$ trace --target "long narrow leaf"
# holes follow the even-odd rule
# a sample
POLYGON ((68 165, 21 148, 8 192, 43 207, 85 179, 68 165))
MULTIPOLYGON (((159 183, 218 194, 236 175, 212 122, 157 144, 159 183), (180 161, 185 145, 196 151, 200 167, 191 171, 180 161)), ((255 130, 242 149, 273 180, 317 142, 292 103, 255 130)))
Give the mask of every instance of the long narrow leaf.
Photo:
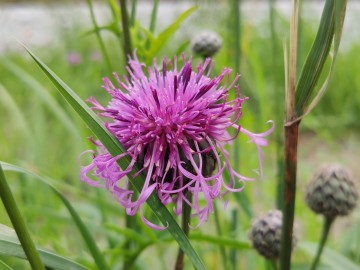
MULTIPOLYGON (((117 140, 107 131, 99 117, 77 96, 75 92, 71 89, 51 70, 37 57, 29 50, 25 48, 30 55, 45 74, 53 83, 58 90, 79 115, 97 137, 107 149, 112 156, 117 156, 125 151, 117 140)), ((148 204, 155 214, 175 239, 197 269, 205 269, 205 266, 191 245, 188 239, 166 207, 161 202, 154 191, 149 197, 147 201, 148 204)), ((128 178, 138 191, 141 191, 144 181, 143 175, 139 174, 136 179, 128 178)), ((126 168, 130 161, 127 159, 121 159, 117 161, 121 168, 126 168)), ((133 175, 137 171, 132 171, 134 172, 128 175, 133 175)))
POLYGON ((183 21, 188 17, 198 8, 197 6, 193 6, 180 15, 175 21, 158 35, 156 39, 154 39, 150 46, 147 57, 147 62, 148 64, 152 61, 155 56, 163 47, 166 43, 167 41, 175 32, 180 26, 183 21))
MULTIPOLYGON (((316 95, 310 92, 309 100, 305 102, 303 110, 303 114, 299 117, 303 117, 311 112, 313 108, 317 105, 326 91, 330 81, 332 73, 334 69, 335 62, 339 47, 340 43, 343 25, 345 17, 346 6, 347 2, 346 0, 338 0, 340 1, 335 1, 334 6, 334 13, 333 13, 335 24, 333 33, 334 39, 334 49, 331 55, 331 65, 324 81, 322 85, 318 89, 316 95)), ((332 41, 329 40, 331 46, 332 41)))
POLYGON ((4 162, 0 162, 4 169, 4 170, 17 172, 32 176, 40 180, 44 184, 50 188, 60 199, 68 210, 71 215, 81 234, 96 264, 100 270, 106 270, 110 268, 105 261, 103 256, 100 252, 92 236, 76 211, 72 206, 70 202, 66 198, 66 197, 62 195, 60 191, 51 184, 43 177, 23 168, 10 164, 4 162))
MULTIPOLYGON (((23 259, 26 259, 26 257, 22 247, 18 239, 14 230, 4 225, 0 224, 0 255, 16 257, 23 259)), ((89 268, 87 268, 77 263, 57 254, 50 252, 40 248, 36 248, 42 260, 46 266, 54 269, 63 270, 85 270, 89 268)), ((2 269, 1 264, 0 269, 2 269)), ((3 268, 4 269, 8 268, 3 268)))
POLYGON ((19 239, 24 252, 32 268, 38 270, 44 270, 45 268, 37 251, 31 237, 24 220, 18 208, 17 204, 8 184, 2 168, 1 163, 0 164, 0 196, 4 206, 19 239))
POLYGON ((13 268, 12 268, 6 264, 2 261, 0 261, 0 270, 13 270, 13 268))
POLYGON ((314 90, 329 53, 334 34, 334 0, 327 0, 325 5, 316 38, 308 55, 300 76, 296 89, 296 94, 295 98, 296 102, 296 113, 297 117, 301 117, 303 115, 306 108, 311 101, 311 99, 314 95, 314 90))

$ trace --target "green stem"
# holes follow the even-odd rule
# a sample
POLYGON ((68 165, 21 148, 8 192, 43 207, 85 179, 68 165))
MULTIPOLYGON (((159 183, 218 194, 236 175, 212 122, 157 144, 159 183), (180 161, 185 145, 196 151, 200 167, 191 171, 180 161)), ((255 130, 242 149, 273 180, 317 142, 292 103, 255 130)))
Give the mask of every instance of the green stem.
POLYGON ((125 65, 127 65, 127 58, 128 56, 132 57, 133 50, 132 47, 130 32, 130 27, 129 22, 127 9, 126 4, 126 0, 120 0, 120 4, 121 16, 123 32, 124 40, 123 47, 124 53, 125 65))
POLYGON ((277 270, 278 269, 277 265, 276 260, 272 259, 274 260, 269 260, 273 270, 277 270))
MULTIPOLYGON (((183 199, 182 206, 182 223, 181 227, 185 235, 188 236, 189 234, 189 230, 191 214, 191 206, 189 206, 183 199)), ((184 268, 184 254, 183 250, 179 247, 177 258, 174 270, 183 270, 184 268)), ((189 192, 187 192, 186 196, 189 202, 191 203, 192 199, 191 193, 189 192)))
POLYGON ((234 45, 234 51, 235 55, 234 60, 234 69, 235 73, 240 73, 240 60, 241 56, 240 41, 241 34, 240 21, 240 4, 241 0, 232 0, 233 20, 233 26, 234 42, 233 47, 234 45))
POLYGON ((93 24, 96 36, 100 46, 101 51, 104 57, 107 68, 109 72, 113 72, 114 71, 111 64, 109 56, 105 47, 104 43, 100 34, 100 30, 96 21, 94 12, 92 2, 91 0, 87 0, 87 2, 90 12, 91 19, 93 24))
POLYGON ((153 9, 152 9, 150 25, 149 29, 151 33, 154 33, 156 25, 156 19, 157 15, 158 7, 159 0, 154 0, 153 9))
MULTIPOLYGON (((283 207, 283 191, 284 167, 283 162, 284 158, 283 153, 283 146, 282 129, 276 128, 274 132, 275 134, 276 160, 277 171, 276 174, 277 181, 276 200, 276 207, 281 210, 283 207)), ((272 110, 273 110, 275 118, 274 117, 275 123, 281 123, 284 121, 283 112, 283 102, 284 96, 282 88, 278 85, 279 82, 277 74, 273 73, 272 78, 274 83, 273 96, 274 101, 272 110)), ((275 28, 275 8, 274 4, 275 0, 269 0, 269 10, 270 26, 272 54, 272 66, 277 70, 282 69, 279 66, 277 59, 279 46, 277 40, 275 28)))
POLYGON ((1 162, 0 165, 0 195, 6 210, 15 230, 21 244, 27 257, 32 269, 37 270, 46 270, 42 262, 33 242, 28 231, 25 223, 21 215, 14 198, 9 187, 2 169, 1 162))
POLYGON ((130 21, 132 26, 134 26, 136 21, 136 14, 137 0, 132 0, 131 12, 131 16, 130 21))
MULTIPOLYGON (((130 27, 127 9, 126 2, 126 0, 120 0, 120 8, 122 24, 123 32, 124 39, 123 44, 124 55, 125 65, 127 65, 127 56, 132 57, 133 52, 130 33, 130 27)), ((126 228, 135 229, 137 224, 136 219, 136 218, 132 216, 126 215, 126 221, 125 219, 126 227, 126 228)), ((132 248, 134 244, 133 241, 128 240, 125 245, 125 248, 128 249, 132 248)), ((129 269, 128 264, 129 264, 128 259, 124 261, 123 269, 129 269)))
MULTIPOLYGON (((215 223, 216 231, 219 237, 223 236, 223 235, 219 219, 218 210, 216 203, 214 203, 214 211, 215 223)), ((223 246, 219 246, 220 251, 222 258, 224 269, 229 269, 229 267, 227 267, 228 263, 228 261, 225 249, 223 246)))
POLYGON ((334 218, 329 218, 325 217, 324 220, 322 232, 322 235, 319 243, 318 250, 311 267, 310 270, 315 270, 317 267, 318 263, 319 263, 322 252, 327 240, 331 226, 334 220, 334 218))
MULTIPOLYGON (((232 212, 231 230, 231 232, 233 239, 236 239, 236 234, 238 215, 238 211, 237 209, 233 209, 232 212)), ((230 251, 230 257, 231 269, 236 270, 238 265, 237 264, 237 250, 234 248, 233 247, 230 251)))
POLYGON ((282 227, 281 248, 280 265, 280 269, 285 270, 290 269, 291 261, 292 242, 293 228, 295 207, 296 189, 297 158, 298 135, 299 127, 300 122, 296 122, 289 126, 285 126, 285 161, 284 196, 284 202, 282 227))

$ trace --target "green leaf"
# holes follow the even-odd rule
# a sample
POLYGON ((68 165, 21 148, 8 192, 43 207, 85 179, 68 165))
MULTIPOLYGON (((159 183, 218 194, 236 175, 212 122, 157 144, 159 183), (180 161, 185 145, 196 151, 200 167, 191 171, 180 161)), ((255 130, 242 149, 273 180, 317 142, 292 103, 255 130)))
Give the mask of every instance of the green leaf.
POLYGON ((0 259, 0 270, 11 270, 14 268, 12 268, 6 264, 2 261, 0 259))
POLYGON ((311 99, 314 95, 314 90, 329 53, 334 34, 334 0, 327 0, 323 11, 317 35, 303 67, 296 89, 295 99, 296 113, 299 118, 304 114, 306 108, 311 101, 311 99))
MULTIPOLYGON (((117 139, 112 136, 107 130, 102 122, 96 114, 78 97, 74 91, 70 88, 51 70, 38 58, 29 50, 25 48, 30 55, 50 80, 51 80, 58 90, 88 126, 107 149, 112 156, 117 156, 125 151, 117 139)), ((191 245, 188 239, 166 207, 161 202, 154 191, 148 198, 147 203, 155 214, 167 229, 197 269, 205 269, 205 266, 191 245)), ((143 186, 144 178, 142 174, 140 174, 134 179, 130 176, 136 173, 135 168, 128 176, 128 177, 135 188, 140 192, 143 186)), ((131 160, 123 158, 118 161, 119 166, 124 169, 128 166, 131 160)))
MULTIPOLYGON (((14 230, 4 225, 0 224, 0 253, 1 255, 17 257, 22 259, 26 259, 26 257, 22 247, 18 239, 14 230)), ((42 260, 46 266, 56 269, 63 270, 85 270, 89 268, 87 268, 77 263, 59 255, 45 250, 40 248, 36 248, 42 260)), ((0 269, 12 269, 10 268, 2 268, 0 263, 0 269)))
POLYGON ((164 46, 168 40, 175 32, 180 26, 183 21, 188 17, 198 8, 197 6, 193 6, 184 12, 169 26, 165 29, 151 42, 149 50, 147 56, 147 64, 150 64, 152 60, 156 55, 164 46))
MULTIPOLYGON (((333 250, 325 247, 322 254, 321 261, 325 264, 327 264, 330 269, 336 270, 340 269, 353 270, 360 270, 360 266, 355 264, 355 263, 350 260, 340 253, 333 250)), ((307 242, 303 242, 298 245, 299 249, 300 249, 306 253, 311 256, 315 256, 313 255, 317 253, 318 243, 307 242)))
POLYGON ((36 249, 26 225, 26 224, 21 214, 14 197, 11 191, 6 178, 0 162, 0 196, 3 204, 5 208, 7 214, 13 226, 20 241, 20 245, 24 253, 30 264, 31 268, 39 270, 45 270, 44 265, 36 249))
POLYGON ((4 162, 0 162, 4 170, 8 171, 12 171, 32 176, 39 180, 44 184, 50 188, 60 199, 68 210, 71 215, 83 238, 96 264, 100 270, 106 270, 110 268, 105 261, 96 244, 92 236, 76 211, 72 206, 65 196, 62 195, 60 191, 56 189, 53 185, 48 182, 45 177, 40 176, 30 171, 20 167, 10 164, 4 162))
POLYGON ((335 3, 335 24, 334 43, 334 49, 337 54, 338 49, 340 45, 341 38, 343 26, 344 21, 345 17, 346 10, 347 0, 336 0, 335 3))

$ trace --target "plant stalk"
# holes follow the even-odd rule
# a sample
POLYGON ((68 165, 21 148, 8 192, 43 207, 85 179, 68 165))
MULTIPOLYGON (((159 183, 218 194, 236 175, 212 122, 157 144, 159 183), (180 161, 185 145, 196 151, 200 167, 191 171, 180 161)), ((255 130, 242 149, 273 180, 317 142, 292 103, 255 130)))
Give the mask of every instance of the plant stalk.
MULTIPOLYGON (((126 0, 120 0, 120 8, 122 24, 124 41, 123 39, 123 47, 124 55, 125 67, 128 63, 128 61, 127 57, 132 57, 132 52, 133 52, 131 39, 130 32, 130 27, 128 14, 127 9, 126 0)), ((126 228, 134 229, 135 228, 137 223, 136 221, 136 217, 132 216, 126 215, 125 220, 125 224, 126 228)), ((134 242, 129 240, 125 242, 125 249, 129 249, 133 248, 134 244, 134 242)), ((131 265, 131 262, 126 259, 125 259, 123 267, 124 270, 129 269, 129 265, 131 265)))
POLYGON ((46 270, 42 262, 33 242, 28 231, 25 223, 18 208, 15 200, 9 187, 2 169, 1 162, 0 165, 0 195, 8 215, 12 223, 20 242, 29 262, 33 270, 46 270))
MULTIPOLYGON (((231 230, 231 234, 234 239, 236 239, 236 234, 238 222, 237 223, 238 217, 238 210, 233 208, 232 213, 231 230)), ((230 251, 230 263, 231 267, 230 269, 236 270, 238 265, 237 262, 237 249, 233 248, 230 251)))
POLYGON ((298 121, 289 126, 285 126, 285 167, 284 190, 284 198, 282 228, 281 246, 280 267, 281 270, 289 270, 291 262, 292 240, 295 207, 296 189, 297 160, 297 154, 298 138, 299 126, 300 122, 298 121))
POLYGON ((285 160, 284 165, 285 172, 284 176, 283 197, 284 201, 283 206, 282 233, 281 240, 280 263, 280 270, 289 270, 291 265, 292 239, 295 208, 296 188, 297 160, 297 151, 300 120, 294 121, 296 119, 295 100, 296 78, 297 47, 298 35, 299 4, 298 0, 292 0, 292 13, 290 25, 290 56, 288 84, 286 86, 286 114, 285 135, 285 151, 284 156, 285 160))
POLYGON ((278 270, 277 263, 275 259, 271 259, 273 260, 269 260, 272 267, 272 270, 278 270))
MULTIPOLYGON (((189 206, 183 199, 182 206, 182 218, 181 227, 185 235, 188 236, 189 234, 189 230, 191 214, 191 206, 189 206)), ((174 270, 183 270, 184 268, 184 254, 183 250, 179 247, 178 253, 176 261, 174 270)), ((187 192, 186 197, 191 204, 192 200, 192 194, 189 192, 187 192)))
POLYGON ((333 225, 334 218, 329 218, 325 217, 324 220, 322 232, 322 235, 319 243, 318 250, 311 267, 310 270, 315 270, 317 267, 318 263, 319 263, 322 252, 327 240, 332 223, 333 225))
POLYGON ((149 29, 151 33, 154 33, 156 25, 156 20, 157 16, 158 6, 159 0, 154 0, 153 3, 153 8, 151 13, 151 17, 149 29))
POLYGON ((132 26, 134 26, 136 21, 136 14, 137 0, 132 0, 131 10, 131 14, 130 21, 132 26))
MULTIPOLYGON (((218 209, 216 203, 214 203, 214 213, 215 223, 216 231, 218 236, 223 236, 223 234, 220 222, 218 213, 218 209)), ((222 258, 224 269, 229 269, 229 267, 227 267, 228 263, 227 255, 224 247, 222 246, 220 246, 220 251, 222 258)))
POLYGON ((113 72, 113 70, 110 59, 108 54, 104 43, 102 38, 100 34, 100 30, 96 20, 93 7, 92 2, 91 0, 87 0, 87 2, 90 12, 91 20, 94 27, 96 36, 99 44, 100 45, 100 49, 104 57, 107 68, 109 72, 113 72))
POLYGON ((132 53, 133 53, 131 38, 130 33, 130 27, 127 9, 126 4, 126 0, 120 0, 120 7, 122 24, 124 40, 123 43, 124 57, 125 61, 125 65, 127 65, 128 61, 127 62, 127 57, 132 57, 132 53))

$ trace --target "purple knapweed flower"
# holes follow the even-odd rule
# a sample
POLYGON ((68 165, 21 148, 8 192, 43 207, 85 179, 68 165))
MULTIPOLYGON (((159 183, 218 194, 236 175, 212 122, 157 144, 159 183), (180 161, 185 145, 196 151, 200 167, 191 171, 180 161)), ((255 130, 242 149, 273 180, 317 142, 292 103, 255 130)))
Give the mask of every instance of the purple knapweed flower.
POLYGON ((225 146, 230 143, 242 132, 258 147, 260 170, 262 161, 261 146, 268 145, 264 137, 271 133, 274 127, 261 134, 254 134, 237 124, 242 114, 242 104, 247 98, 240 98, 239 88, 235 85, 240 75, 229 83, 231 70, 224 68, 219 76, 210 79, 212 62, 209 58, 194 71, 191 66, 192 60, 183 58, 184 65, 178 70, 176 56, 173 62, 163 60, 162 71, 158 70, 156 63, 144 73, 144 68, 135 55, 134 59, 130 59, 127 69, 130 75, 130 79, 124 76, 124 82, 114 73, 118 86, 114 86, 109 78, 105 78, 103 87, 113 98, 106 107, 101 106, 93 96, 88 101, 93 104, 93 109, 101 112, 98 114, 109 119, 105 124, 107 129, 116 137, 126 150, 126 152, 114 158, 99 141, 93 141, 97 148, 97 152, 92 151, 93 157, 91 164, 81 168, 81 180, 94 186, 107 188, 126 210, 127 214, 134 215, 139 209, 143 222, 156 230, 161 228, 146 220, 142 213, 142 207, 152 192, 156 193, 164 205, 174 203, 174 214, 179 215, 182 211, 183 200, 193 209, 193 215, 198 217, 200 225, 213 210, 213 199, 222 198, 226 193, 241 191, 244 187, 244 182, 253 179, 242 176, 232 168, 225 146), (141 192, 136 198, 129 186, 129 181, 126 177, 136 165, 146 178, 141 192), (120 168, 116 161, 129 156, 131 161, 127 168, 120 168), (235 135, 231 136, 227 128, 233 128, 235 135), (236 97, 229 101, 230 90, 236 97), (192 201, 187 199, 188 192, 192 194, 192 201), (228 178, 223 176, 224 170, 228 171, 228 178), (90 172, 97 180, 89 177, 90 172), (220 84, 226 78, 224 85, 220 84))

